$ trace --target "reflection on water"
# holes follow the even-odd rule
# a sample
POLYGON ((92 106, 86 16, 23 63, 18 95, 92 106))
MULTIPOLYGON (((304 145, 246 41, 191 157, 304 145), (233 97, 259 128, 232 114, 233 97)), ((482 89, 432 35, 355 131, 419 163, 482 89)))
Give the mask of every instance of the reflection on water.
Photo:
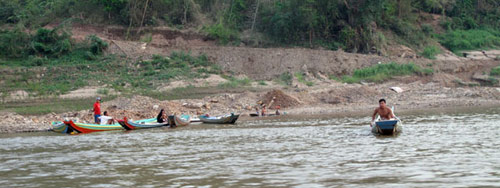
POLYGON ((430 114, 402 116, 404 123, 403 133, 392 137, 377 137, 372 135, 368 126, 369 118, 315 118, 256 120, 243 121, 235 125, 207 125, 199 124, 184 128, 170 129, 154 129, 126 132, 122 131, 81 135, 63 135, 52 133, 0 134, 0 184, 9 187, 60 187, 73 186, 96 187, 149 187, 182 186, 236 187, 243 186, 275 186, 328 187, 340 185, 348 187, 416 186, 420 187, 451 186, 500 186, 500 120, 499 109, 477 113, 436 115, 430 114))

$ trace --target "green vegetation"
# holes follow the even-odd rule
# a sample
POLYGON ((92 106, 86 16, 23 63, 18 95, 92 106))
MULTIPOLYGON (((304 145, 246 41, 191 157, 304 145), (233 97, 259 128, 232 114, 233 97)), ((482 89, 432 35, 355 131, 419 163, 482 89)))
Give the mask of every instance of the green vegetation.
POLYGON ((362 81, 380 82, 391 78, 395 76, 400 76, 416 74, 419 75, 425 75, 432 74, 433 70, 428 68, 424 69, 419 66, 412 63, 404 64, 398 64, 393 62, 386 64, 377 64, 377 65, 361 69, 355 70, 352 76, 345 76, 341 79, 347 83, 358 83, 362 81))
POLYGON ((422 53, 419 54, 426 58, 431 59, 435 59, 435 57, 436 55, 441 53, 441 51, 438 47, 434 46, 427 46, 429 47, 425 47, 422 53))
POLYGON ((144 96, 148 96, 160 100, 167 100, 188 99, 200 99, 204 97, 216 94, 223 93, 242 93, 246 91, 256 91, 255 89, 247 87, 226 88, 214 87, 201 87, 187 86, 185 87, 173 88, 172 90, 164 91, 164 92, 148 90, 143 90, 140 94, 144 96))
POLYGON ((247 86, 250 86, 252 81, 248 78, 244 78, 238 79, 239 78, 230 77, 228 82, 222 83, 217 86, 220 88, 226 89, 231 88, 235 88, 247 86))
POLYGON ((490 71, 490 75, 493 76, 500 76, 500 66, 494 68, 490 71))
MULTIPOLYGON (((456 32, 487 30, 498 37, 497 33, 500 28, 500 11, 495 7, 500 7, 500 2, 492 0, 372 0, 272 0, 268 1, 258 0, 220 0, 216 1, 198 0, 103 0, 80 1, 74 0, 26 0, 20 1, 0 0, 0 25, 5 25, 22 30, 26 28, 34 30, 51 23, 74 23, 122 25, 130 28, 125 36, 130 37, 150 32, 144 27, 165 25, 177 28, 197 27, 222 44, 238 44, 243 41, 247 44, 254 44, 262 46, 290 46, 323 47, 329 49, 341 48, 353 52, 369 52, 380 49, 385 43, 381 38, 386 38, 381 31, 388 31, 390 39, 418 49, 430 44, 426 41, 433 40, 434 27, 426 22, 427 13, 443 15, 439 24, 451 35, 456 32), (253 37, 260 33, 264 37, 253 37)), ((453 51, 472 48, 484 48, 482 44, 466 44, 462 42, 454 43, 446 39, 448 34, 444 35, 440 41, 451 47, 453 51)), ((480 35, 475 38, 486 41, 487 35, 480 35)), ((147 35, 141 39, 146 42, 151 41, 151 37, 147 35)), ((476 39, 466 40, 470 43, 475 43, 476 39)), ((19 36, 16 40, 22 40, 23 36, 19 36)))
POLYGON ((304 76, 306 75, 302 72, 297 72, 296 71, 295 76, 299 82, 300 82, 308 86, 313 86, 314 84, 314 82, 310 81, 306 81, 304 76))
POLYGON ((293 75, 289 72, 285 72, 281 74, 275 81, 276 83, 287 86, 291 86, 292 84, 293 79, 293 75))
POLYGON ((262 86, 266 86, 267 84, 265 81, 261 80, 257 82, 259 83, 258 84, 262 86))
POLYGON ((457 53, 463 50, 487 49, 492 48, 496 48, 500 47, 500 31, 496 30, 486 29, 475 29, 471 30, 457 30, 449 31, 446 33, 438 36, 440 43, 444 46, 449 49, 453 52, 457 53))
MULTIPOLYGON (((94 98, 89 98, 87 99, 46 99, 33 101, 31 100, 20 103, 19 102, 15 103, 5 103, 1 105, 0 110, 9 110, 17 113, 21 115, 38 115, 52 113, 62 113, 70 111, 77 111, 89 109, 93 106, 94 98)), ((112 100, 112 97, 106 97, 105 100, 112 100)))

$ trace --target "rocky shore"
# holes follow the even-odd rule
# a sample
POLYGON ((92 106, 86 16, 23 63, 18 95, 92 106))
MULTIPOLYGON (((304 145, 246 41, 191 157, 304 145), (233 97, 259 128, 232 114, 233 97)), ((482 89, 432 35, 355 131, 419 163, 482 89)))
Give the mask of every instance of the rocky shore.
MULTIPOLYGON (((289 88, 277 87, 273 90, 265 92, 246 92, 234 94, 225 93, 205 97, 201 99, 189 99, 162 101, 142 96, 120 97, 102 104, 102 110, 108 111, 110 115, 118 119, 125 117, 136 119, 151 118, 156 116, 160 109, 164 109, 170 114, 182 114, 195 115, 208 113, 214 115, 220 115, 232 112, 242 114, 243 120, 248 114, 253 113, 258 101, 269 103, 274 98, 270 111, 278 104, 282 107, 281 111, 286 111, 288 115, 332 115, 332 117, 355 115, 364 115, 368 116, 377 105, 378 99, 385 98, 390 106, 395 106, 398 113, 409 111, 451 108, 483 107, 500 106, 500 87, 449 87, 444 83, 433 80, 417 79, 413 77, 403 77, 396 80, 382 84, 344 84, 334 81, 321 83, 312 87, 304 87, 300 86, 289 88), (400 87, 404 92, 398 93, 390 89, 390 87, 400 87)), ((61 121, 65 119, 72 119, 83 122, 93 122, 91 108, 87 110, 57 114, 53 113, 39 116, 24 116, 11 112, 0 112, 0 133, 20 132, 43 131, 51 130, 51 121, 61 121)))

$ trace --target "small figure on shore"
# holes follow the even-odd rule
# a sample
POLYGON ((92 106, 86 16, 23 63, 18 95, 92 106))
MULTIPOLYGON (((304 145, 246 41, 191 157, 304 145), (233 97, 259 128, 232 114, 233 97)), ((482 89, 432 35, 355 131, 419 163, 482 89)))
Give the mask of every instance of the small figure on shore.
POLYGON ((379 102, 379 107, 375 109, 375 110, 372 116, 372 121, 371 125, 373 125, 374 121, 377 114, 380 115, 381 119, 384 120, 389 120, 393 118, 394 118, 394 116, 391 109, 386 106, 386 100, 384 99, 380 99, 379 102))
POLYGON ((161 109, 161 110, 157 116, 157 122, 159 123, 163 123, 167 121, 167 116, 164 109, 161 109))
POLYGON ((275 115, 281 115, 280 110, 279 112, 280 108, 280 105, 278 105, 274 108, 276 108, 275 115))
POLYGON ((261 108, 261 116, 265 116, 266 114, 266 104, 263 104, 261 108))
POLYGON ((109 116, 107 111, 104 111, 103 115, 101 116, 100 117, 100 124, 103 125, 110 125, 115 123, 115 121, 113 117, 109 116))
POLYGON ((259 114, 259 107, 257 106, 255 106, 255 108, 257 116, 259 116, 260 112, 259 114))
POLYGON ((96 124, 99 124, 100 122, 100 118, 99 118, 101 115, 100 103, 101 99, 102 98, 98 97, 97 96, 96 101, 93 106, 94 118, 96 124))

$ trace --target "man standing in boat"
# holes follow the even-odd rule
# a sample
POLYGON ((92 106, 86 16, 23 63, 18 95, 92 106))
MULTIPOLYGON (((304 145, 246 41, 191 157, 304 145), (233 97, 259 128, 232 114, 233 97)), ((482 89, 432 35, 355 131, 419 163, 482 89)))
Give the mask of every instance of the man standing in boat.
POLYGON ((100 103, 101 99, 102 98, 98 97, 97 96, 96 101, 93 106, 94 118, 96 124, 99 124, 100 122, 100 118, 101 114, 100 103))
POLYGON ((389 120, 393 118, 394 118, 394 116, 392 110, 386 106, 386 100, 384 99, 380 99, 379 102, 379 107, 375 109, 375 110, 372 116, 372 121, 371 125, 373 125, 374 122, 377 114, 379 115, 382 120, 389 120))

